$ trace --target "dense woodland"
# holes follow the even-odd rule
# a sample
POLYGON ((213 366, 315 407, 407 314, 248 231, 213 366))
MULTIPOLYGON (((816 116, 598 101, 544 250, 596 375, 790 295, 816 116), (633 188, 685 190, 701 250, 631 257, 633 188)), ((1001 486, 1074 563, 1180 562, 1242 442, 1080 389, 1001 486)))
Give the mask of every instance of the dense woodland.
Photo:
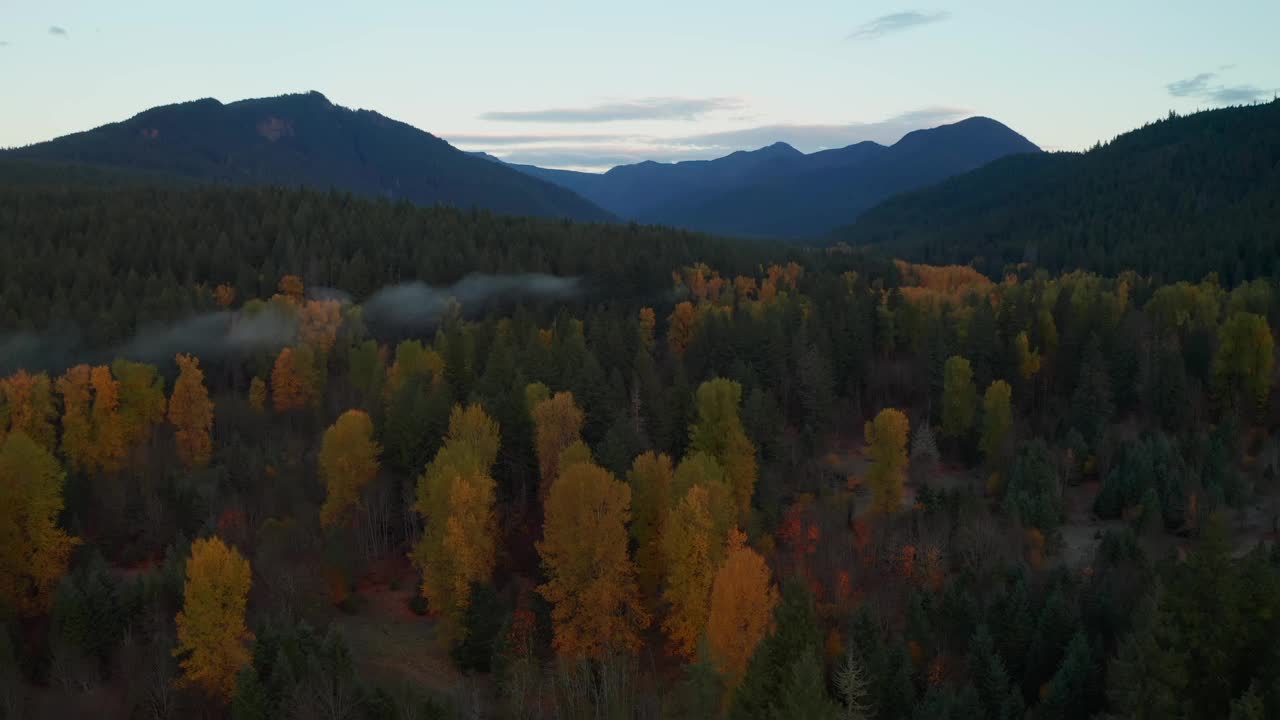
POLYGON ((1135 272, 1058 274, 1024 263, 996 282, 969 267, 913 265, 849 251, 737 242, 649 227, 540 221, 280 189, 157 188, 134 182, 60 182, 57 169, 22 166, 22 180, 1 183, 0 366, 0 713, 3 717, 462 718, 1267 718, 1280 716, 1280 496, 1273 328, 1280 319, 1280 289, 1271 278, 1225 284, 1210 263, 1167 285, 1135 272), (389 311, 379 290, 418 281, 445 288, 475 274, 575 278, 570 295, 519 282, 460 298, 435 312, 389 311))
POLYGON ((1230 284, 1280 273, 1280 100, 1263 104, 1213 110, 1182 116, 1173 114, 1083 153, 1061 152, 1011 156, 922 190, 898 196, 867 212, 854 224, 834 236, 855 245, 876 245, 892 255, 920 262, 971 264, 997 279, 1007 265, 1027 261, 1057 272, 1081 267, 1112 276, 1128 270, 1172 280, 1196 281, 1213 271, 1230 284))

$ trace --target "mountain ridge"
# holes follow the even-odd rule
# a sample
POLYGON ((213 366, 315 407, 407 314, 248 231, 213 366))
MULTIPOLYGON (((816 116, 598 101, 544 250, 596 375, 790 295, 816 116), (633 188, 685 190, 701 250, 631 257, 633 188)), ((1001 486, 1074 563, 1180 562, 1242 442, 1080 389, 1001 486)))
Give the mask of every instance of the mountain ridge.
POLYGON ((226 102, 208 98, 152 107, 123 120, 32 145, 0 151, 0 158, 65 162, 156 171, 217 182, 290 185, 346 190, 366 195, 406 200, 423 205, 441 204, 479 208, 507 214, 570 218, 585 221, 609 221, 613 215, 562 187, 464 153, 433 134, 370 110, 347 108, 330 102, 321 92, 310 92, 226 102))
POLYGON ((955 123, 912 131, 890 146, 868 141, 806 154, 781 141, 753 150, 740 150, 715 159, 661 163, 650 161, 618 166, 601 174, 511 164, 521 171, 570 189, 622 218, 734 236, 812 237, 853 221, 859 213, 891 195, 930 184, 1010 154, 1042 152, 1026 138, 991 118, 976 116, 955 123))

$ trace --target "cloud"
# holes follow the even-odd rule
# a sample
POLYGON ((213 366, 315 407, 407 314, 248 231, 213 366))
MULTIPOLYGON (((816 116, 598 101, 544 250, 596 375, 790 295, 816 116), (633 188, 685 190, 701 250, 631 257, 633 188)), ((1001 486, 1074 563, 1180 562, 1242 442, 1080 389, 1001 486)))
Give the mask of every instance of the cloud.
POLYGON ((48 27, 48 34, 57 37, 65 38, 69 37, 68 31, 62 27, 57 25, 48 27))
POLYGON ((400 331, 429 329, 455 305, 475 307, 498 299, 527 298, 566 299, 579 293, 579 282, 577 278, 534 273, 503 275, 474 273, 464 277, 450 287, 433 287, 421 282, 414 282, 386 287, 376 292, 363 303, 363 316, 371 326, 400 331))
POLYGON ((508 122, 598 123, 634 120, 674 119, 694 120, 706 114, 723 110, 735 110, 744 107, 743 101, 736 98, 690 98, 656 97, 604 103, 578 108, 556 108, 521 111, 493 111, 482 114, 480 119, 508 122))
POLYGON ((928 13, 924 13, 916 11, 903 11, 880 16, 863 24, 848 35, 847 39, 857 41, 872 40, 892 34, 945 20, 950 17, 950 13, 943 11, 928 13))
POLYGON ((466 149, 487 151, 507 162, 600 172, 615 166, 650 160, 661 162, 712 159, 737 150, 759 148, 779 141, 786 142, 805 152, 841 147, 868 140, 887 145, 895 142, 910 131, 956 121, 973 114, 965 108, 934 106, 914 110, 872 122, 813 124, 771 124, 750 126, 728 131, 669 136, 618 133, 612 134, 572 135, 530 133, 517 135, 444 135, 447 139, 466 149))
POLYGON ((0 47, 6 47, 10 45, 10 41, 4 41, 0 40, 0 47))
MULTIPOLYGON (((1226 85, 1219 82, 1219 72, 1204 72, 1193 76, 1166 84, 1166 89, 1171 96, 1182 98, 1193 98, 1215 104, 1226 105, 1245 104, 1264 99, 1270 91, 1251 85, 1226 85)), ((1227 69, 1233 66, 1222 66, 1227 69)))

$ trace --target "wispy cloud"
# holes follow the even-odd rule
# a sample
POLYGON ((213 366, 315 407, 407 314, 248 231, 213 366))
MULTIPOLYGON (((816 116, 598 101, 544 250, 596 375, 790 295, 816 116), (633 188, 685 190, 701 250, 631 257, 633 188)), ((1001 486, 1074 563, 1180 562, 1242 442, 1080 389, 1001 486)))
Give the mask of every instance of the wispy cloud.
POLYGON ((48 27, 48 34, 52 36, 64 38, 70 37, 68 31, 63 27, 57 25, 48 27))
POLYGON ((517 111, 494 111, 482 114, 481 119, 494 121, 527 122, 599 123, 619 121, 665 119, 680 119, 691 120, 716 111, 741 109, 744 105, 742 100, 735 98, 692 98, 656 97, 603 103, 595 105, 573 108, 557 108, 517 111))
POLYGON ((819 124, 767 124, 709 133, 662 136, 627 133, 578 134, 530 133, 503 135, 464 134, 444 134, 445 138, 466 150, 484 150, 509 162, 547 167, 599 171, 620 165, 644 161, 673 162, 716 158, 737 150, 760 148, 779 141, 786 142, 805 152, 842 147, 867 140, 890 145, 910 131, 953 122, 973 114, 969 110, 956 107, 934 106, 905 112, 879 121, 819 124))
MULTIPOLYGON (((1230 85, 1222 83, 1218 72, 1204 72, 1193 76, 1169 83, 1165 86, 1170 95, 1181 98, 1192 98, 1215 104, 1226 105, 1245 104, 1263 99, 1272 92, 1249 84, 1230 85)), ((1223 66, 1225 70, 1234 66, 1223 66)))
POLYGON ((872 40, 892 34, 945 20, 950 17, 950 13, 943 11, 928 13, 916 11, 903 11, 880 16, 861 25, 848 35, 847 39, 857 41, 872 40))
POLYGON ((0 47, 6 47, 10 45, 10 41, 0 40, 0 47))

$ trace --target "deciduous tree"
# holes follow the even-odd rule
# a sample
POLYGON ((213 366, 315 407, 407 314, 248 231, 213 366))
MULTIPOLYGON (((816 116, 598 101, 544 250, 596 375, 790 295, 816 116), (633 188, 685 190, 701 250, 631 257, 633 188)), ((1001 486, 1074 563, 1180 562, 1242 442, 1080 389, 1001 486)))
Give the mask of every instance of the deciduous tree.
POLYGON ((180 657, 186 683, 199 686, 223 702, 230 702, 234 694, 237 675, 252 661, 249 645, 252 635, 245 626, 245 614, 251 583, 250 563, 236 550, 217 537, 198 539, 191 545, 191 556, 187 562, 183 609, 176 616, 178 643, 173 652, 180 657))
POLYGON ((670 457, 662 453, 647 452, 635 458, 627 478, 631 490, 632 504, 632 518, 630 533, 636 547, 637 578, 642 592, 647 599, 656 599, 659 587, 666 572, 662 543, 671 503, 670 495, 674 472, 670 457))
POLYGON ((1005 454, 1010 431, 1012 427, 1011 389, 1008 383, 1002 380, 992 382, 987 389, 983 401, 983 426, 980 447, 987 464, 995 466, 1005 454))
POLYGON ((670 609, 662 626, 675 653, 689 660, 696 658, 699 642, 706 627, 711 588, 715 570, 723 557, 724 539, 718 536, 709 506, 707 489, 702 485, 693 485, 672 512, 662 543, 665 562, 668 569, 666 587, 662 596, 670 609))
POLYGON ((973 373, 970 363, 965 357, 953 356, 946 361, 944 372, 943 423, 943 435, 954 438, 960 438, 967 434, 973 427, 977 403, 976 389, 974 384, 973 373))
POLYGON ((48 612, 53 588, 66 571, 71 551, 78 541, 68 536, 56 523, 63 506, 64 473, 53 456, 20 430, 9 434, 0 445, 0 597, 7 606, 26 618, 48 612))
POLYGON ((327 491, 325 500, 320 510, 320 520, 323 527, 338 524, 358 505, 361 491, 377 475, 381 449, 373 439, 373 423, 367 414, 359 410, 349 410, 341 415, 323 436, 319 458, 320 473, 326 483, 327 491))
POLYGON ((33 374, 21 369, 14 374, 0 381, 0 398, 4 399, 0 405, 6 410, 0 417, 0 429, 9 432, 21 432, 47 450, 54 451, 56 435, 53 420, 56 416, 51 390, 52 384, 46 373, 33 374))
POLYGON ((885 408, 871 421, 865 423, 864 434, 867 447, 866 452, 872 463, 868 471, 867 480, 873 494, 873 507, 877 512, 888 513, 897 512, 901 506, 907 459, 906 445, 909 429, 909 423, 906 415, 897 409, 885 408))
POLYGON ((175 359, 180 371, 169 402, 168 419, 175 428, 175 443, 180 462, 188 469, 205 466, 209 463, 212 453, 211 433, 214 420, 213 405, 209 398, 198 359, 189 355, 179 354, 175 359))
POLYGON ((697 419, 690 430, 690 446, 692 450, 704 452, 714 457, 724 471, 732 490, 740 521, 745 521, 748 516, 758 472, 754 446, 746 435, 739 413, 743 391, 739 383, 722 378, 715 378, 700 385, 696 394, 697 419))
POLYGON ((639 632, 649 625, 649 617, 641 603, 628 548, 626 524, 629 518, 630 489, 597 465, 581 463, 568 468, 553 482, 545 504, 544 540, 537 545, 548 581, 537 589, 552 604, 553 646, 563 658, 600 658, 610 652, 639 650, 641 642, 639 632))
POLYGON ((544 500, 559 471, 559 459, 564 450, 581 439, 580 434, 585 416, 575 403, 572 393, 558 392, 549 398, 538 403, 532 410, 535 435, 535 448, 538 459, 541 478, 541 495, 544 500))
POLYGON ((713 581, 710 599, 707 635, 712 660, 731 688, 736 687, 745 673, 750 660, 760 642, 772 630, 774 611, 780 598, 764 558, 747 545, 745 535, 735 530, 731 535, 727 554, 713 581))

